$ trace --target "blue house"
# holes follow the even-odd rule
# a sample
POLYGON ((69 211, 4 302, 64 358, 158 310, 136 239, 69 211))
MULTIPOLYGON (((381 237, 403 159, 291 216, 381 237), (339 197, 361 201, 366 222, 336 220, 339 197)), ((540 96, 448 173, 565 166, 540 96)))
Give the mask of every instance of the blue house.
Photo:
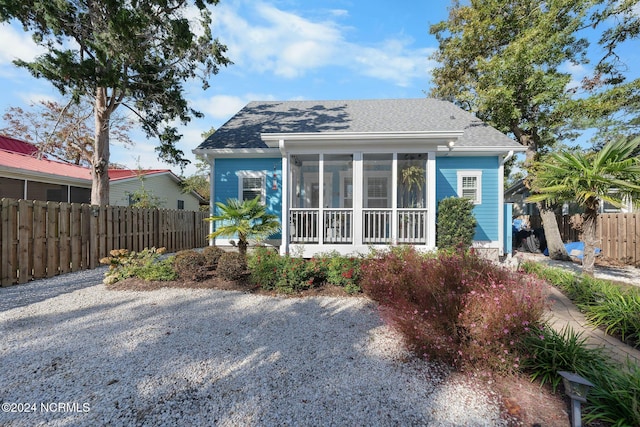
MULTIPOLYGON (((319 252, 337 251, 344 254, 368 252, 370 247, 410 244, 424 251, 436 248, 436 211, 438 201, 451 195, 472 199, 478 224, 473 245, 493 258, 503 254, 506 248, 505 223, 510 223, 510 215, 505 218, 503 198, 503 164, 514 152, 524 151, 525 147, 450 102, 428 98, 378 100, 251 102, 196 148, 193 152, 208 159, 211 167, 211 202, 225 202, 228 198, 251 199, 260 196, 270 212, 279 215, 283 225, 281 233, 268 242, 279 247, 281 253, 299 253, 308 258, 319 252)), ((216 244, 225 245, 230 241, 218 239, 216 244)))

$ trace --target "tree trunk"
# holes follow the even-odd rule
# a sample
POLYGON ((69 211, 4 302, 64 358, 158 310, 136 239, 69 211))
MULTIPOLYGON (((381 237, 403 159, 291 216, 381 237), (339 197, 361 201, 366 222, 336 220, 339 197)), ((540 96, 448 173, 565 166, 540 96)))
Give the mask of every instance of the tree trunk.
POLYGON ((240 254, 246 261, 247 255, 247 249, 249 244, 247 240, 244 238, 239 238, 238 245, 238 249, 240 254))
POLYGON ((583 220, 583 224, 582 228, 584 244, 583 263, 582 267, 584 273, 592 277, 594 273, 595 255, 595 250, 597 243, 596 225, 597 219, 597 205, 595 209, 591 208, 587 208, 582 216, 583 220))
POLYGON ((545 237, 550 258, 556 260, 570 260, 560 234, 556 216, 554 211, 542 203, 536 203, 542 220, 542 224, 544 229, 545 237))
POLYGON ((92 159, 92 180, 91 203, 95 205, 109 205, 109 179, 108 175, 109 159, 110 155, 109 150, 109 125, 110 113, 107 106, 107 97, 106 88, 99 86, 96 90, 96 97, 94 107, 95 128, 94 145, 94 149, 92 159))

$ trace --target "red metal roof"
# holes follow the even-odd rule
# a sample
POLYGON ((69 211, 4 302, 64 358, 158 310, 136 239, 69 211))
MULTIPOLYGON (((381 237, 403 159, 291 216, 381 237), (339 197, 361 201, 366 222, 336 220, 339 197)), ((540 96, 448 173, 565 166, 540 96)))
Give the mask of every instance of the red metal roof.
POLYGON ((4 150, 13 152, 18 153, 30 155, 37 153, 38 150, 36 146, 30 143, 13 138, 4 135, 0 135, 0 150, 4 150))
POLYGON ((79 179, 90 181, 91 177, 90 169, 83 167, 66 163, 43 159, 38 159, 30 155, 4 150, 0 150, 0 168, 4 167, 18 170, 27 171, 63 177, 79 179))

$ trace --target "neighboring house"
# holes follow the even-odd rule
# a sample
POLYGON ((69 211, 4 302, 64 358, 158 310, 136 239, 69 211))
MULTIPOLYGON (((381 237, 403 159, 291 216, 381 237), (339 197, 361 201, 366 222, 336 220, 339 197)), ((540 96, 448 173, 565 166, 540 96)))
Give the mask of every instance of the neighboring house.
POLYGON ((29 154, 22 152, 16 152, 0 149, 0 198, 8 198, 77 203, 89 203, 91 195, 91 177, 89 169, 75 165, 44 159, 38 159, 29 154))
MULTIPOLYGON (((505 202, 513 204, 513 217, 524 215, 540 215, 535 203, 529 203, 525 201, 530 195, 529 189, 525 186, 524 182, 521 178, 505 190, 504 196, 505 202)), ((600 213, 628 213, 636 211, 631 202, 620 208, 614 206, 606 202, 600 203, 599 210, 600 213)), ((571 215, 583 212, 583 208, 574 203, 564 203, 562 207, 562 215, 571 215)), ((616 191, 612 188, 611 193, 616 191)))
MULTIPOLYGON (((8 137, 0 137, 0 198, 8 198, 77 203, 90 203, 92 182, 90 169, 62 162, 36 158, 37 148, 31 144, 8 137)), ((132 204, 128 194, 141 189, 140 173, 143 177, 145 189, 159 198, 162 208, 198 211, 200 204, 204 202, 203 198, 195 192, 183 193, 180 178, 167 169, 163 170, 124 170, 110 169, 110 205, 125 206, 132 204)))
MULTIPOLYGON (((422 250, 433 250, 436 245, 436 210, 438 201, 449 196, 467 197, 475 202, 474 213, 478 221, 474 245, 496 255, 505 253, 505 220, 510 225, 511 217, 505 218, 503 199, 503 163, 517 151, 525 151, 525 147, 450 102, 424 98, 419 99, 330 101, 251 102, 196 148, 193 152, 208 159, 211 166, 211 202, 224 202, 229 198, 247 199, 259 196, 271 212, 281 217, 286 225, 270 243, 280 246, 280 253, 300 253, 307 258, 321 252, 364 253, 372 246, 383 247, 399 244, 411 244, 422 250)), ((229 240, 217 239, 218 244, 227 244, 229 240)))
POLYGON ((143 184, 146 191, 159 198, 160 207, 168 209, 180 209, 192 211, 198 211, 201 204, 204 203, 204 199, 196 192, 183 193, 181 185, 182 180, 168 169, 158 170, 129 170, 109 169, 110 187, 110 205, 127 206, 136 202, 131 195, 140 189, 143 184))

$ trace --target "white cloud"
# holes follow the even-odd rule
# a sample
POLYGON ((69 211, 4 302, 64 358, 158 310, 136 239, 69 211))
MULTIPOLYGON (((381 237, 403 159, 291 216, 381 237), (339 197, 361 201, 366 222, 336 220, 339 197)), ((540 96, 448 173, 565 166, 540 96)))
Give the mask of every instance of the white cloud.
MULTIPOLYGON (((429 65, 427 58, 433 49, 412 47, 413 40, 402 38, 394 38, 371 45, 366 45, 349 42, 346 37, 350 29, 339 25, 330 19, 313 21, 295 13, 281 10, 267 3, 253 3, 249 6, 243 7, 244 2, 237 2, 232 5, 217 7, 214 11, 214 32, 221 33, 220 40, 229 46, 229 55, 240 69, 245 68, 286 78, 298 78, 310 72, 329 66, 345 68, 352 74, 366 76, 388 81, 400 86, 408 86, 413 78, 427 78, 429 65)), ((331 10, 325 12, 329 18, 349 16, 347 10, 331 10)))
POLYGON ((6 24, 0 24, 0 64, 10 63, 16 59, 21 59, 27 61, 33 60, 37 56, 44 53, 44 49, 33 42, 30 34, 23 31, 19 28, 13 25, 4 23, 6 24))

